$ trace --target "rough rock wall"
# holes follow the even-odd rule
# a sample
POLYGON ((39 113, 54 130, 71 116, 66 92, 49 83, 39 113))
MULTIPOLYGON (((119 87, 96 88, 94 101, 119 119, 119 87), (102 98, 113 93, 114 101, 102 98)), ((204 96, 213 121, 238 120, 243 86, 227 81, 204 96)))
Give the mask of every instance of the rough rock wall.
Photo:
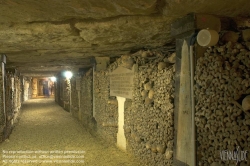
POLYGON ((0 51, 9 55, 9 61, 17 65, 22 62, 22 68, 24 71, 32 65, 32 70, 37 70, 41 63, 48 63, 59 68, 70 63, 74 64, 76 63, 80 66, 89 55, 99 56, 120 55, 128 53, 132 49, 141 48, 145 46, 149 46, 153 48, 160 47, 169 41, 170 35, 169 36, 170 24, 177 18, 182 17, 191 12, 200 13, 207 13, 228 16, 235 16, 240 15, 245 16, 249 15, 249 0, 229 0, 226 4, 224 0, 212 0, 208 1, 194 0, 122 0, 117 1, 85 0, 74 0, 62 2, 55 0, 46 2, 42 1, 38 1, 34 4, 32 0, 25 0, 17 3, 13 0, 5 1, 1 0, 0 5, 1 16, 0 35, 1 46, 0 51), (68 57, 69 53, 73 58, 68 57), (115 50, 110 48, 116 48, 115 50), (58 61, 59 57, 61 61, 58 61))
MULTIPOLYGON (((231 35, 224 39, 229 42, 225 44, 221 44, 207 49, 206 54, 198 59, 195 72, 195 95, 196 101, 195 112, 196 110, 195 119, 197 130, 197 138, 198 142, 197 153, 197 158, 200 166, 218 165, 222 166, 231 164, 235 165, 236 161, 228 159, 226 160, 222 160, 220 155, 222 151, 228 150, 229 151, 234 151, 239 153, 246 150, 249 152, 250 138, 249 132, 250 122, 250 109, 248 104, 248 110, 241 106, 243 99, 250 94, 250 57, 249 42, 242 42, 242 40, 237 43, 238 38, 236 33, 230 32, 231 35)), ((247 154, 247 165, 250 165, 250 155, 247 154)), ((243 39, 247 35, 242 34, 243 39)), ((244 164, 245 161, 240 161, 240 163, 244 164)))

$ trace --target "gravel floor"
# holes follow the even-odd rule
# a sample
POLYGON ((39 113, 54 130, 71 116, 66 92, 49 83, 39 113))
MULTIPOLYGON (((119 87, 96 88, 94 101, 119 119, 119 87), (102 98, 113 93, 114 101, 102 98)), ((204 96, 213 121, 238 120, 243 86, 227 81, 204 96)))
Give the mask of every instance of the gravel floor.
POLYGON ((0 165, 75 165, 106 166, 138 166, 138 161, 128 154, 121 151, 113 145, 108 144, 102 140, 91 135, 82 127, 78 121, 56 104, 52 98, 48 98, 46 99, 32 99, 24 103, 21 112, 20 120, 15 127, 9 139, 0 144, 1 152, 1 161, 0 165), (85 163, 82 163, 83 159, 85 163), (79 164, 76 162, 82 162, 79 164))

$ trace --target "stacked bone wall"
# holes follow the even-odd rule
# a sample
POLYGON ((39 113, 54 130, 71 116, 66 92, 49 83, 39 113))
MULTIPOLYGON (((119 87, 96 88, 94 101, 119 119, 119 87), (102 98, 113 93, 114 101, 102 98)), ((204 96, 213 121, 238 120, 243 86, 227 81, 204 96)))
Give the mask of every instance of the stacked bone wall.
POLYGON ((78 79, 74 76, 73 76, 70 81, 71 85, 71 100, 70 107, 71 113, 74 117, 79 118, 79 104, 78 91, 76 85, 76 79, 78 79))
MULTIPOLYGON (((216 46, 208 48, 204 55, 198 59, 195 71, 195 97, 196 101, 195 112, 195 120, 197 128, 197 139, 198 143, 197 148, 197 156, 199 165, 208 166, 212 164, 223 165, 235 164, 236 161, 231 159, 223 160, 222 152, 226 150, 240 153, 242 151, 249 151, 250 138, 250 134, 249 130, 250 126, 250 110, 244 109, 242 106, 243 101, 246 96, 250 94, 250 57, 249 42, 240 41, 240 39, 236 42, 228 42, 223 44, 221 43, 216 46)), ((249 166, 250 159, 248 154, 247 162, 249 166)), ((239 161, 243 164, 246 164, 246 161, 239 161)))
POLYGON ((70 104, 71 90, 71 86, 70 79, 63 77, 60 73, 57 78, 57 81, 55 87, 56 85, 55 100, 56 102, 67 111, 70 112, 70 104))
POLYGON ((95 72, 94 86, 95 108, 96 113, 95 118, 97 122, 97 128, 98 134, 102 136, 107 140, 116 144, 118 116, 118 104, 116 99, 117 98, 109 95, 109 73, 116 69, 119 66, 132 68, 131 63, 132 62, 138 67, 138 71, 135 71, 133 97, 133 99, 126 99, 125 103, 124 120, 124 129, 127 142, 127 151, 140 158, 144 165, 172 165, 173 159, 174 113, 174 107, 173 103, 174 93, 174 67, 173 63, 170 63, 168 58, 171 54, 167 52, 140 51, 130 56, 123 56, 107 67, 106 70, 95 72))
POLYGON ((19 111, 21 107, 22 95, 22 86, 21 81, 22 81, 20 77, 19 76, 15 77, 15 91, 16 95, 14 100, 15 100, 14 106, 15 104, 14 108, 16 112, 20 112, 19 111))
MULTIPOLYGON (((5 115, 3 111, 2 111, 4 108, 2 103, 1 106, 1 114, 2 122, 0 128, 1 126, 0 137, 0 142, 8 138, 14 126, 17 121, 19 114, 22 101, 21 100, 22 95, 21 90, 21 81, 19 77, 10 72, 7 72, 6 75, 5 80, 6 78, 5 91, 5 115)), ((1 101, 3 100, 2 97, 3 97, 1 93, 1 101)))
POLYGON ((113 103, 109 101, 113 100, 117 100, 116 99, 115 97, 110 97, 109 93, 110 89, 109 84, 109 71, 112 71, 112 66, 115 66, 117 62, 116 62, 111 66, 109 66, 109 68, 105 70, 100 71, 96 71, 94 74, 94 87, 95 113, 95 117, 97 128, 97 133, 103 138, 109 142, 116 143, 116 136, 118 131, 117 127, 118 119, 118 108, 117 104, 113 104, 113 103))
POLYGON ((133 57, 135 62, 138 64, 138 72, 135 73, 134 86, 133 100, 125 103, 126 110, 125 111, 125 133, 128 144, 128 150, 140 158, 144 165, 154 166, 152 165, 172 165, 173 161, 172 159, 174 132, 174 107, 173 103, 174 93, 174 65, 168 62, 167 58, 169 54, 164 54, 160 52, 141 52, 141 55, 148 54, 148 57, 133 57))
POLYGON ((93 117, 93 94, 92 81, 93 83, 92 69, 90 69, 81 77, 80 84, 80 117, 82 124, 86 127, 91 131, 94 130, 95 124, 93 117))

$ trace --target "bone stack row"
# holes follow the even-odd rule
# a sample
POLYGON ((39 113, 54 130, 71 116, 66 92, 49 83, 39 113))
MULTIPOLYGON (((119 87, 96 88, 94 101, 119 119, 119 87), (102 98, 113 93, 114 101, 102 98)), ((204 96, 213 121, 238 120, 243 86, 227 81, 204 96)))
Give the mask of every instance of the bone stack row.
POLYGON ((116 102, 116 100, 114 97, 110 97, 109 94, 110 89, 109 88, 109 74, 108 70, 103 71, 95 72, 94 77, 94 91, 95 109, 96 113, 95 114, 95 118, 97 122, 98 134, 106 140, 113 143, 116 143, 117 132, 118 116, 118 105, 111 102, 112 101, 116 102))
POLYGON ((133 101, 126 107, 125 114, 125 135, 128 141, 129 146, 128 149, 142 160, 145 165, 173 165, 173 149, 174 129, 173 125, 174 121, 173 108, 174 89, 173 85, 174 83, 173 79, 174 73, 174 65, 167 60, 169 54, 165 55, 160 52, 143 51, 140 56, 133 57, 135 62, 138 64, 138 71, 135 75, 134 82, 134 86, 133 101))
POLYGON ((243 150, 249 150, 250 138, 250 134, 249 130, 250 120, 249 111, 242 109, 242 100, 249 94, 250 82, 250 51, 245 47, 244 43, 233 43, 229 42, 221 46, 216 46, 208 48, 203 57, 200 57, 197 61, 195 72, 195 97, 196 101, 195 112, 195 121, 197 128, 197 137, 198 145, 197 152, 199 164, 200 166, 204 166, 214 164, 222 165, 235 164, 235 161, 230 160, 226 161, 222 161, 220 157, 220 151, 225 150, 234 150, 239 146, 243 150))

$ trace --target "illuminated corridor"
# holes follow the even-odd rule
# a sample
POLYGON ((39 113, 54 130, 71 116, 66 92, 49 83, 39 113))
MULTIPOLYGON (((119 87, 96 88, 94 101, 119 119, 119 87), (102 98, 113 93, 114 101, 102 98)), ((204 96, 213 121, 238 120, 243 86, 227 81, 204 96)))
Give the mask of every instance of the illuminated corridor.
MULTIPOLYGON (((37 162, 30 165, 40 165, 39 162, 44 162, 47 158, 44 156, 55 156, 62 155, 61 152, 52 154, 46 153, 40 153, 37 151, 62 151, 68 153, 67 155, 73 155, 78 156, 74 152, 70 154, 70 151, 77 151, 81 154, 84 154, 84 158, 74 159, 74 161, 71 157, 71 161, 80 162, 76 160, 84 160, 85 165, 94 166, 135 166, 139 164, 129 156, 119 150, 113 145, 108 144, 101 140, 93 136, 83 128, 78 121, 54 102, 54 99, 50 98, 51 99, 32 99, 24 103, 21 111, 22 111, 19 122, 12 132, 11 137, 1 144, 1 152, 6 151, 35 151, 32 153, 9 154, 1 153, 2 160, 14 160, 19 161, 18 165, 22 165, 23 160, 21 158, 16 158, 23 155, 35 155, 38 157, 31 160, 38 160, 37 162), (16 156, 15 159, 11 159, 7 157, 8 156, 16 156), (81 152, 85 150, 85 154, 81 152), (3 155, 7 156, 3 159, 3 155)), ((64 158, 58 158, 61 160, 67 160, 64 158)), ((9 165, 3 163, 0 165, 9 165)), ((63 165, 72 165, 63 163, 63 165)), ((47 163, 41 165, 49 165, 47 163)), ((66 154, 62 156, 66 157, 66 154)), ((55 165, 55 163, 50 165, 55 165)))

